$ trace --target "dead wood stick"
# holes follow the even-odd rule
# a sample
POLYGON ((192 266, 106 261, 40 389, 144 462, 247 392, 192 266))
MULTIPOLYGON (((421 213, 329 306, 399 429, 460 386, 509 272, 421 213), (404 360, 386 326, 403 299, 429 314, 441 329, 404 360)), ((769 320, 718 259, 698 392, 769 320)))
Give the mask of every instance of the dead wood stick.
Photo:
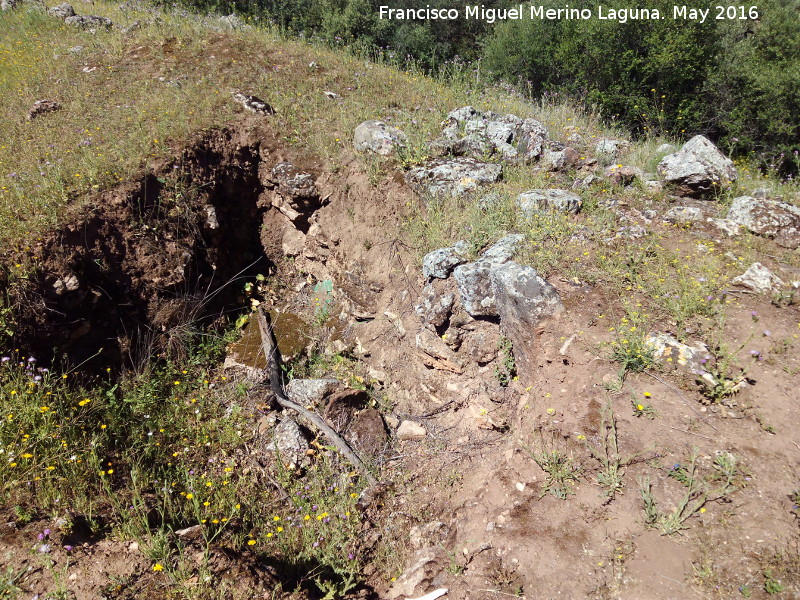
POLYGON ((262 348, 265 354, 270 387, 279 405, 284 408, 290 409, 298 413, 320 430, 328 439, 364 476, 370 486, 376 486, 378 482, 369 471, 363 462, 340 436, 320 417, 304 407, 290 400, 286 397, 279 365, 280 358, 276 342, 264 311, 259 307, 257 314, 257 318, 262 340, 262 348))

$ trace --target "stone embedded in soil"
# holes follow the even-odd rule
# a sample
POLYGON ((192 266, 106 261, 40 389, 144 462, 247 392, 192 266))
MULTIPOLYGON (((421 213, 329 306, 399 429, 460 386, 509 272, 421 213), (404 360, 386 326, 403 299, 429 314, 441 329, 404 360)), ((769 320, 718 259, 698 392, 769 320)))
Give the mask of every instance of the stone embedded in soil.
POLYGON ((49 113, 57 111, 62 109, 62 105, 56 101, 45 99, 36 100, 28 113, 27 119, 32 120, 49 113))
POLYGON ((537 214, 547 210, 554 210, 576 214, 580 209, 582 205, 582 198, 578 195, 565 190, 555 189, 536 189, 520 194, 517 199, 517 204, 523 216, 528 219, 533 219, 537 214))
POLYGON ((530 118, 523 119, 513 114, 501 115, 488 111, 481 111, 470 106, 466 106, 450 112, 442 125, 443 139, 437 141, 435 145, 456 156, 469 156, 476 158, 497 154, 505 160, 529 162, 538 158, 544 152, 548 134, 544 126, 537 120, 530 118))
POLYGON ((524 236, 519 234, 511 234, 500 239, 483 253, 480 260, 457 267, 454 271, 454 278, 458 286, 462 304, 467 312, 472 316, 494 316, 498 314, 490 278, 491 273, 494 268, 511 260, 517 247, 524 240, 524 236))
POLYGON ((658 171, 667 185, 681 195, 693 197, 707 197, 716 194, 724 187, 738 178, 738 174, 731 160, 723 155, 714 144, 702 135, 697 135, 687 142, 679 151, 664 157, 658 166, 658 171))
POLYGON ((435 327, 439 327, 445 324, 450 317, 455 301, 455 294, 452 292, 439 292, 432 283, 427 283, 424 287, 421 294, 419 303, 415 306, 415 310, 421 321, 425 324, 429 324, 435 327))
POLYGON ((576 165, 580 160, 580 155, 577 150, 569 146, 557 151, 545 149, 541 162, 542 167, 548 170, 555 171, 559 171, 576 165))
POLYGON ((406 420, 401 423, 397 430, 396 435, 397 439, 404 441, 414 441, 424 439, 427 435, 427 431, 424 427, 413 421, 406 420))
POLYGON ((66 3, 61 3, 47 10, 48 15, 56 17, 61 19, 65 19, 76 15, 74 8, 70 4, 66 3))
POLYGON ((407 140, 405 133, 398 128, 377 120, 369 120, 361 123, 355 128, 353 142, 355 150, 359 152, 364 152, 373 153, 384 156, 391 155, 397 148, 404 147, 407 140))
POLYGON ((608 160, 615 160, 624 152, 630 148, 630 143, 624 140, 612 139, 600 139, 595 146, 595 153, 598 157, 602 157, 608 160))
POLYGON ((774 239, 778 245, 791 249, 800 248, 800 208, 791 204, 774 200, 762 199, 745 196, 734 199, 734 200, 727 214, 727 219, 745 227, 752 233, 774 239))
POLYGON ((636 179, 643 179, 644 175, 640 169, 627 165, 620 165, 616 164, 608 167, 604 170, 604 177, 611 180, 615 185, 627 186, 633 184, 636 179))
POLYGON ((411 558, 407 567, 403 570, 402 574, 387 592, 385 597, 389 600, 395 600, 402 596, 409 597, 426 593, 432 587, 438 587, 438 584, 444 581, 444 565, 449 563, 444 549, 440 547, 428 547, 417 551, 411 558))
POLYGON ((743 274, 732 279, 732 283, 745 287, 758 293, 769 293, 778 290, 785 285, 781 279, 760 263, 756 262, 751 265, 743 274))
POLYGON ((742 226, 734 221, 727 219, 714 218, 710 217, 705 220, 727 237, 735 237, 741 234, 742 226))
POLYGON ((645 345, 652 351, 655 360, 665 366, 683 367, 692 372, 698 372, 703 370, 705 362, 711 358, 707 346, 699 342, 691 346, 683 343, 666 333, 651 334, 645 341, 645 345))
POLYGON ((495 183, 501 179, 503 169, 501 164, 483 162, 470 158, 451 158, 434 160, 423 166, 412 168, 405 176, 406 183, 422 194, 432 197, 443 196, 459 196, 476 189, 480 186, 495 183))
POLYGON ((557 290, 532 268, 519 265, 513 262, 496 266, 490 273, 491 285, 499 317, 502 331, 512 342, 514 355, 518 372, 525 375, 532 374, 535 368, 535 329, 542 319, 554 316, 562 312, 564 308, 557 290))
POLYGON ((64 19, 65 24, 86 28, 86 29, 103 27, 108 29, 113 26, 113 21, 106 17, 91 15, 78 15, 74 16, 70 16, 64 19))
POLYGON ((664 220, 671 223, 682 225, 687 225, 696 222, 701 221, 703 217, 703 213, 700 208, 687 206, 676 206, 669 209, 664 216, 664 220))
POLYGON ((445 370, 459 374, 463 373, 464 365, 454 352, 439 336, 427 329, 423 329, 415 336, 416 346, 422 353, 420 357, 425 364, 430 367, 445 370))
POLYGON ((292 417, 284 416, 274 430, 273 439, 270 449, 275 449, 281 456, 284 463, 293 464, 299 463, 309 448, 309 441, 306 435, 298 423, 292 417))
POLYGON ((422 259, 423 275, 426 279, 431 279, 435 278, 446 279, 455 267, 467 261, 467 256, 469 252, 469 244, 465 241, 461 240, 450 247, 436 249, 428 253, 422 259))
POLYGON ((337 379, 329 378, 324 379, 294 379, 288 382, 286 386, 286 392, 288 399, 305 407, 312 406, 317 406, 322 403, 323 399, 330 394, 337 390, 341 384, 337 379))

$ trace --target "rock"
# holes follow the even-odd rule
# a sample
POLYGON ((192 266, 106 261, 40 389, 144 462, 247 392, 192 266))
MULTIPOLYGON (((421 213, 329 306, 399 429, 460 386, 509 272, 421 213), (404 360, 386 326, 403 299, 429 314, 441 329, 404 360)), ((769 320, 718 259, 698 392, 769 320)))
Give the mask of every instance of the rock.
POLYGON ((599 140, 595 147, 595 153, 597 156, 612 160, 616 160, 622 153, 630 148, 630 143, 626 141, 608 138, 599 140))
POLYGON ((524 217, 531 220, 536 214, 546 210, 554 210, 576 214, 580 209, 582 205, 582 200, 580 196, 565 190, 555 189, 537 189, 520 194, 517 199, 517 203, 524 217))
POLYGON ((326 90, 324 90, 323 93, 328 99, 333 100, 340 100, 341 96, 338 94, 334 92, 326 90))
POLYGON ((337 379, 329 378, 327 379, 294 379, 288 382, 286 386, 286 392, 288 399, 302 406, 319 406, 325 398, 339 388, 340 383, 337 379))
POLYGON ((48 9, 47 13, 51 16, 59 18, 64 19, 75 16, 76 14, 73 7, 69 4, 65 2, 57 5, 48 9))
POLYGON ((244 22, 241 18, 234 14, 227 15, 219 16, 218 21, 224 28, 231 29, 244 29, 246 26, 244 22))
POLYGON ((673 337, 665 333, 649 335, 644 344, 652 350, 654 359, 661 364, 684 367, 692 372, 703 371, 705 362, 711 358, 708 348, 700 342, 692 346, 682 343, 673 337))
POLYGON ((702 135, 698 135, 689 140, 679 151, 664 157, 658 166, 658 172, 663 178, 666 184, 676 190, 680 194, 693 197, 706 197, 715 194, 731 182, 736 180, 738 175, 732 161, 723 155, 714 144, 702 135))
POLYGON ((498 241, 483 253, 481 259, 472 263, 461 265, 454 270, 454 278, 458 286, 462 304, 467 312, 472 316, 497 316, 494 294, 491 284, 490 275, 493 268, 511 260, 517 245, 524 240, 524 236, 517 234, 511 234, 498 241))
POLYGON ((564 308, 557 290, 545 280, 532 268, 519 265, 512 261, 493 268, 490 272, 491 285, 502 331, 512 341, 515 360, 520 375, 530 375, 535 369, 534 351, 536 327, 542 319, 559 314, 564 308))
POLYGON ((604 171, 604 176, 609 179, 615 184, 625 186, 630 185, 637 179, 643 179, 643 174, 641 170, 634 167, 618 164, 607 167, 604 171))
POLYGON ((57 111, 62 109, 62 105, 56 101, 45 99, 35 101, 28 113, 27 119, 32 120, 49 113, 57 111))
POLYGON ((524 240, 525 236, 521 234, 508 234, 496 242, 481 254, 482 259, 487 260, 495 264, 502 264, 512 259, 518 247, 524 240))
POLYGON ((233 99, 240 104, 247 110, 256 114, 269 115, 275 115, 276 111, 270 104, 258 97, 253 95, 246 95, 238 92, 233 94, 233 99))
POLYGON ((417 525, 411 528, 409 532, 409 543, 413 548, 418 549, 427 547, 443 545, 451 537, 451 531, 446 524, 440 521, 433 521, 421 526, 417 525))
POLYGON ((545 150, 541 162, 543 167, 548 170, 557 171, 576 165, 580 159, 580 155, 573 147, 567 147, 562 150, 558 151, 545 150))
POLYGON ((676 206, 671 208, 665 213, 664 220, 668 222, 681 225, 685 225, 700 221, 703 219, 703 213, 701 209, 695 207, 683 206, 676 206))
POLYGON ((93 28, 98 28, 103 27, 109 29, 113 26, 113 21, 106 17, 90 15, 80 15, 76 16, 71 16, 64 19, 65 23, 75 26, 88 29, 93 28))
POLYGON ((427 431, 424 427, 413 421, 406 420, 401 423, 397 430, 396 435, 399 440, 404 441, 414 441, 424 439, 427 435, 427 431))
POLYGON ((0 11, 7 11, 12 10, 16 8, 18 3, 17 0, 0 0, 0 11))
POLYGON ((386 593, 387 600, 395 600, 401 596, 410 597, 416 594, 425 594, 429 588, 435 587, 439 580, 444 580, 444 570, 442 566, 447 560, 444 549, 437 547, 427 547, 416 552, 402 574, 386 593))
POLYGON ((800 208, 788 203, 744 196, 744 197, 735 198, 727 214, 727 219, 745 227, 752 233, 774 239, 778 245, 792 249, 800 248, 800 208))
POLYGON ((732 283, 742 286, 759 293, 769 293, 778 290, 785 285, 783 281, 768 269, 760 263, 756 262, 751 265, 743 274, 733 279, 732 283))
POLYGON ((491 269, 495 266, 492 262, 485 260, 481 260, 459 266, 454 270, 454 277, 458 287, 462 304, 467 312, 473 317, 484 316, 496 316, 497 312, 494 295, 491 287, 490 276, 491 269))
POLYGON ((477 158, 498 153, 503 159, 528 162, 537 158, 543 153, 548 134, 543 125, 534 119, 523 119, 510 114, 504 116, 488 111, 483 111, 467 106, 451 112, 442 124, 443 130, 443 138, 438 145, 447 149, 451 153, 457 156, 471 156, 477 158))
POLYGON ((317 209, 322 204, 316 187, 314 177, 310 174, 300 170, 292 164, 287 162, 283 162, 276 165, 271 171, 270 183, 274 185, 279 196, 273 200, 273 204, 292 221, 297 221, 317 209))
POLYGON ((450 247, 437 249, 430 252, 424 256, 422 263, 423 276, 428 280, 435 278, 446 279, 455 267, 466 262, 469 251, 469 244, 463 240, 450 247))
POLYGON ((56 295, 60 296, 68 292, 74 292, 80 288, 80 283, 78 279, 75 275, 71 274, 62 278, 57 279, 53 285, 53 288, 56 295))
POLYGON ((718 229, 728 237, 734 237, 740 235, 741 231, 741 225, 729 219, 721 219, 709 217, 706 221, 718 229))
POLYGON ((413 168, 407 172, 405 179, 408 184, 422 194, 433 197, 445 195, 462 195, 475 189, 479 186, 495 183, 502 178, 502 168, 501 164, 486 163, 470 158, 436 159, 424 166, 413 168))
POLYGON ((355 130, 354 134, 353 143, 356 151, 361 152, 370 152, 385 156, 392 154, 398 147, 404 147, 408 137, 398 128, 377 120, 368 120, 358 125, 355 130))
POLYGON ((309 447, 309 443, 307 438, 298 423, 292 417, 285 417, 275 426, 273 440, 271 448, 277 450, 283 462, 296 465, 302 459, 309 447))
POLYGON ((432 368, 449 371, 458 374, 463 373, 463 363, 439 336, 427 329, 422 329, 416 336, 416 347, 424 353, 420 357, 425 365, 432 368))
POLYGON ((455 294, 451 292, 447 293, 440 293, 432 283, 428 283, 423 288, 419 303, 415 306, 415 310, 421 321, 425 324, 431 325, 434 327, 440 327, 446 323, 452 313, 452 309, 455 302, 455 294))
POLYGON ((299 230, 292 227, 287 227, 282 237, 282 252, 288 257, 295 257, 301 255, 305 247, 305 235, 299 230))

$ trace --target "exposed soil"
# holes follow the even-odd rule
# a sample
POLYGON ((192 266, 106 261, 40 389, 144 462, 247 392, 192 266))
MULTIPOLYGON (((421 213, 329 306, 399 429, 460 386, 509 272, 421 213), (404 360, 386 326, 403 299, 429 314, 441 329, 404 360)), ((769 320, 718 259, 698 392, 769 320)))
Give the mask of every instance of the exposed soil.
MULTIPOLYGON (((399 442, 383 458, 383 478, 391 484, 380 509, 374 507, 364 536, 390 544, 408 569, 395 583, 383 572, 371 572, 363 596, 412 597, 446 586, 449 600, 519 596, 530 598, 736 598, 742 585, 755 597, 763 597, 766 568, 785 585, 775 598, 800 596, 798 559, 777 561, 775 554, 797 555, 798 530, 789 496, 796 488, 800 453, 793 424, 800 421, 796 394, 798 366, 795 337, 800 316, 796 306, 779 308, 754 295, 742 295, 726 325, 730 338, 746 338, 754 310, 760 315, 759 330, 769 330, 751 343, 764 357, 749 370, 751 384, 727 406, 704 406, 692 381, 676 372, 631 375, 621 393, 611 394, 604 386, 617 371, 601 344, 610 340, 608 318, 601 318, 613 304, 601 288, 553 278, 567 309, 562 317, 540 325, 535 371, 504 387, 496 378, 498 324, 454 315, 464 333, 458 355, 464 366, 458 369, 418 352, 415 337, 422 327, 413 309, 423 287, 418 263, 400 231, 412 192, 394 174, 373 185, 353 158, 335 173, 282 145, 256 120, 245 120, 230 129, 199 134, 175 160, 154 166, 141 178, 91 199, 21 259, 36 261, 35 278, 20 288, 21 336, 39 356, 65 354, 73 365, 102 353, 96 366, 120 368, 178 342, 186 328, 212 323, 219 315, 243 305, 242 279, 262 272, 280 282, 272 302, 278 310, 312 315, 313 282, 333 281, 334 308, 329 344, 356 356, 391 403, 383 417, 392 430, 403 419, 414 419, 428 430, 425 440, 399 442), (665 537, 645 525, 637 477, 649 475, 659 507, 667 512, 678 503, 682 487, 667 474, 674 463, 685 464, 693 447, 698 449, 700 467, 708 471, 717 452, 732 452, 746 469, 745 487, 688 520, 682 533, 665 537), (321 205, 297 227, 275 207, 276 186, 267 173, 284 160, 314 176, 321 205), (621 455, 633 458, 624 475, 624 488, 611 500, 595 482, 599 466, 578 436, 599 445, 603 408, 609 401, 615 409, 621 455), (582 468, 565 501, 545 492, 546 475, 530 455, 555 450, 573 455, 582 468), (635 417, 631 402, 644 400, 646 391, 657 418, 635 417), (422 558, 427 567, 410 568, 422 558)), ((129 540, 85 540, 68 558, 61 549, 49 556, 62 568, 76 599, 160 597, 159 579, 129 540)), ((268 597, 278 573, 247 554, 220 554, 211 562, 214 572, 225 572, 253 597, 268 597)), ((27 552, 42 524, 35 523, 0 535, 0 562, 18 568, 36 562, 27 552)), ((36 594, 54 584, 43 570, 36 594)))

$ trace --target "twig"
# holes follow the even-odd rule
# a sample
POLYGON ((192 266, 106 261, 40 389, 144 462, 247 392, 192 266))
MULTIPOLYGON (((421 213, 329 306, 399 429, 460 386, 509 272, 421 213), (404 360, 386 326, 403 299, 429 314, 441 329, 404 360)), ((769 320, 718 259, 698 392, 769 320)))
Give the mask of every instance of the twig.
POLYGON ((348 445, 322 418, 286 397, 279 365, 280 358, 276 342, 264 311, 259 307, 257 317, 262 340, 262 348, 265 354, 267 362, 267 373, 270 387, 279 405, 284 408, 290 409, 298 413, 319 429, 340 452, 362 473, 370 486, 376 486, 378 482, 369 471, 363 462, 348 445))
POLYGON ((656 375, 653 374, 648 371, 645 371, 645 374, 655 379, 667 387, 677 395, 684 403, 688 407, 697 415, 700 420, 716 431, 719 431, 713 425, 704 418, 700 416, 696 409, 685 399, 678 389, 673 386, 656 375))
POLYGON ((697 436, 710 441, 717 441, 712 438, 693 432, 686 430, 679 429, 668 425, 665 426, 676 431, 688 434, 697 436))

